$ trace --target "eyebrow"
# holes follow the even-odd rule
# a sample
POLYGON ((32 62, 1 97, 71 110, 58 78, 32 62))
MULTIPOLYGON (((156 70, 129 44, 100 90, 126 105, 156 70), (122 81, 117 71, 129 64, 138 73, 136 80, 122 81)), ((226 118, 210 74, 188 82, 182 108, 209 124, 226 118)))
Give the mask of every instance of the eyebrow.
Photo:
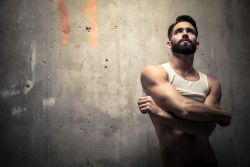
POLYGON ((187 28, 187 30, 193 32, 194 34, 195 30, 191 28, 187 28))
POLYGON ((175 30, 174 33, 175 34, 180 30, 184 31, 183 30, 183 28, 179 28, 175 30))
MULTIPOLYGON (((187 27, 189 28, 186 28, 186 30, 190 32, 195 33, 195 30, 191 28, 187 27)), ((181 30, 182 32, 184 29, 185 28, 179 28, 175 30, 174 33, 175 34, 179 31, 181 30)))

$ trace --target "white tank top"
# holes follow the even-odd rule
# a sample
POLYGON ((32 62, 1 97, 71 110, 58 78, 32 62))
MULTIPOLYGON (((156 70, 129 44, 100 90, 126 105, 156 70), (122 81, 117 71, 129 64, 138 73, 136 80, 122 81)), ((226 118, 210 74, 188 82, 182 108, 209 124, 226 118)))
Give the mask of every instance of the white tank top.
POLYGON ((168 82, 174 86, 180 93, 183 97, 187 98, 200 102, 204 102, 209 92, 209 88, 208 84, 207 77, 206 75, 198 71, 200 78, 198 81, 190 81, 186 80, 179 76, 175 72, 172 68, 169 63, 166 63, 161 65, 168 73, 168 82))

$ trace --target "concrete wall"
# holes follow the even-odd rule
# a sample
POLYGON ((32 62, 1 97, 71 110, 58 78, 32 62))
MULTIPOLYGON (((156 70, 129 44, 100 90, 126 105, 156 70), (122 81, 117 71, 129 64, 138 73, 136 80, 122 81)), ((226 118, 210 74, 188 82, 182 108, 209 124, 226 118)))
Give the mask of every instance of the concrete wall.
POLYGON ((248 0, 191 0, 187 1, 181 0, 137 0, 36 0, 0 0, 0 7, 0 78, 0 166, 41 167, 76 167, 80 166, 101 167, 150 167, 159 166, 157 148, 158 144, 153 127, 147 115, 141 115, 137 107, 137 100, 142 94, 139 78, 141 69, 147 64, 161 64, 167 62, 170 57, 170 52, 166 47, 168 26, 175 20, 176 16, 183 14, 190 14, 197 22, 200 34, 199 39, 201 46, 195 57, 195 68, 219 80, 222 84, 223 94, 221 106, 232 113, 233 118, 231 127, 222 128, 217 127, 210 139, 221 167, 246 167, 250 165, 250 134, 248 129, 250 125, 249 100, 250 90, 249 86, 250 78, 250 59, 248 55, 250 42, 249 33, 249 10, 250 4, 248 0))

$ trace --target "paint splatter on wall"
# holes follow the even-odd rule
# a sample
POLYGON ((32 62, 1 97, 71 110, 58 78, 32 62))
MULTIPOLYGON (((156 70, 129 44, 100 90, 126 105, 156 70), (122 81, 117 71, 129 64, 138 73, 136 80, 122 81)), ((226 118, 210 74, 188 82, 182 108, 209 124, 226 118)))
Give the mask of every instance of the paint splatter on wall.
POLYGON ((97 32, 98 28, 97 23, 95 18, 96 10, 96 1, 94 0, 89 0, 86 8, 84 9, 83 14, 84 15, 89 15, 90 17, 90 27, 86 28, 90 33, 90 46, 95 47, 96 47, 98 42, 97 41, 97 32))
POLYGON ((61 16, 60 25, 61 23, 62 36, 63 34, 61 42, 64 44, 67 44, 69 36, 70 29, 68 21, 68 15, 66 7, 64 0, 57 0, 58 8, 59 12, 60 11, 61 16))

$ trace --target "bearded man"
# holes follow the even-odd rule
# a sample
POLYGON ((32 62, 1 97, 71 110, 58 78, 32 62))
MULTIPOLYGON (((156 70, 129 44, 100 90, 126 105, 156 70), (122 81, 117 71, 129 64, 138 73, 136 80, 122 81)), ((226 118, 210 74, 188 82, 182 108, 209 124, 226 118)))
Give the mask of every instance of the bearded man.
POLYGON ((218 167, 217 162, 213 150, 209 141, 209 137, 218 123, 221 126, 230 126, 231 116, 229 112, 219 108, 219 104, 221 96, 221 87, 218 81, 196 70, 193 66, 194 54, 199 47, 199 42, 197 41, 198 31, 196 23, 191 16, 183 15, 176 18, 176 22, 169 27, 168 34, 169 40, 166 45, 172 52, 171 58, 170 62, 157 66, 145 66, 141 73, 141 83, 144 90, 149 96, 139 98, 138 105, 141 112, 149 114, 156 131, 159 143, 159 155, 161 167, 218 167))

